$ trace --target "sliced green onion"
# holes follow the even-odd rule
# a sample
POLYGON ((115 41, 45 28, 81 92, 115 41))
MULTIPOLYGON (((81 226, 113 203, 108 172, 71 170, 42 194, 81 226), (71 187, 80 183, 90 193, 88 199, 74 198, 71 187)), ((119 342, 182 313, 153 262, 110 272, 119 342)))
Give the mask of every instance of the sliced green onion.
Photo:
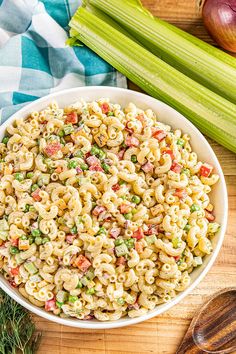
POLYGON ((204 133, 229 149, 236 152, 236 106, 232 103, 221 97, 189 78, 158 58, 114 28, 89 12, 84 8, 79 8, 70 23, 71 27, 78 31, 78 38, 85 44, 127 77, 142 88, 148 93, 154 97, 159 98, 176 109, 190 120, 204 133))

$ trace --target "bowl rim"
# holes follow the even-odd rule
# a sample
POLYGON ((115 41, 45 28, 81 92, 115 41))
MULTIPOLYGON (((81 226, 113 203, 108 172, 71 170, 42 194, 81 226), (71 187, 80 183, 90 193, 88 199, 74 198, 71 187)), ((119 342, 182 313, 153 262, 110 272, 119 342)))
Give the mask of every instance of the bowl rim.
POLYGON ((0 275, 0 286, 7 294, 24 307, 33 313, 39 316, 56 323, 76 328, 91 329, 109 329, 123 327, 139 323, 147 320, 163 313, 177 304, 184 298, 203 280, 215 261, 221 248, 226 230, 228 215, 228 198, 226 184, 223 172, 217 157, 207 140, 198 129, 187 118, 170 106, 155 98, 140 92, 123 88, 106 86, 85 86, 61 90, 42 97, 26 105, 8 118, 0 127, 0 134, 4 131, 10 123, 16 119, 18 115, 24 115, 28 110, 32 109, 36 106, 49 100, 56 100, 58 96, 71 93, 86 94, 87 91, 94 90, 98 90, 98 98, 102 97, 102 92, 107 90, 125 94, 133 94, 144 99, 156 101, 161 105, 173 111, 176 117, 182 119, 182 121, 191 127, 195 134, 202 138, 205 142, 206 146, 214 161, 214 165, 218 172, 222 184, 223 192, 222 200, 223 204, 222 211, 223 209, 221 227, 219 233, 219 239, 212 253, 207 265, 205 266, 195 280, 191 283, 189 287, 179 294, 169 302, 164 304, 162 308, 157 307, 153 310, 139 317, 132 318, 126 317, 120 319, 119 321, 101 322, 86 321, 70 318, 63 318, 47 312, 43 309, 32 304, 21 298, 20 299, 14 289, 10 289, 3 281, 0 275))

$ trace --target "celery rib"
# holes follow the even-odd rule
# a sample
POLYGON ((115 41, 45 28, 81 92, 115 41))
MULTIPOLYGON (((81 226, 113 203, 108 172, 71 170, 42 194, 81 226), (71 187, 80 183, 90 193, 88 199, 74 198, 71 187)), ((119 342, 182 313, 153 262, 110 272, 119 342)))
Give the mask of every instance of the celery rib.
MULTIPOLYGON (((236 72, 235 67, 228 64, 214 55, 215 51, 210 52, 209 47, 206 52, 207 45, 203 49, 199 42, 193 40, 189 35, 181 36, 178 30, 174 30, 174 26, 169 25, 164 21, 149 16, 135 7, 133 2, 123 0, 89 0, 89 3, 103 11, 124 27, 134 37, 143 45, 154 54, 175 68, 191 78, 234 103, 236 103, 236 72)), ((227 62, 234 62, 234 58, 230 58, 227 62)))
POLYGON ((230 102, 189 78, 158 58, 141 46, 86 10, 85 8, 80 8, 76 13, 70 23, 70 26, 78 32, 78 37, 82 42, 93 50, 104 59, 151 95, 162 100, 177 110, 184 115, 198 127, 204 133, 229 149, 236 152, 236 106, 230 102))

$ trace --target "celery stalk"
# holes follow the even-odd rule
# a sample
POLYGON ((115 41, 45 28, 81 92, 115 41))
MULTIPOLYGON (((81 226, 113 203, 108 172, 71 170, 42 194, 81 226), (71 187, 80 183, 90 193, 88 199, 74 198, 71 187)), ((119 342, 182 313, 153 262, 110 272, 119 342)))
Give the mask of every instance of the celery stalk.
POLYGON ((160 99, 176 109, 190 120, 204 133, 229 149, 236 152, 236 106, 230 102, 216 94, 189 78, 158 58, 141 46, 83 8, 79 8, 69 25, 77 31, 79 40, 93 50, 105 60, 152 96, 160 99))
MULTIPOLYGON (((103 11, 123 26, 140 42, 153 53, 169 64, 206 87, 219 94, 234 103, 236 103, 236 68, 229 65, 203 49, 191 41, 190 39, 180 35, 178 30, 174 30, 174 26, 167 25, 165 21, 149 16, 142 10, 138 9, 133 0, 131 2, 126 0, 89 0, 89 3, 103 11)), ((235 61, 232 57, 231 61, 235 61)))

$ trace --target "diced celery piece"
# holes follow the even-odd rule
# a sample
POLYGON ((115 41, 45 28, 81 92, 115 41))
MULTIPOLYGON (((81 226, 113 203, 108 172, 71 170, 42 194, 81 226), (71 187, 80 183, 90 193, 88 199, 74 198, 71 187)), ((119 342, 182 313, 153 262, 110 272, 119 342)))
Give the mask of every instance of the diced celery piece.
POLYGON ((83 285, 86 286, 88 285, 90 281, 89 282, 89 278, 88 280, 85 276, 80 279, 80 280, 83 285))
POLYGON ((22 264, 24 261, 21 257, 20 253, 19 253, 15 255, 15 260, 18 265, 22 264))
POLYGON ((24 264, 24 268, 31 274, 36 274, 38 272, 38 268, 35 266, 33 262, 27 262, 25 263, 24 264))
POLYGON ((117 257, 123 256, 127 254, 128 254, 129 251, 128 250, 127 245, 126 247, 125 243, 123 243, 120 245, 115 247, 115 250, 117 257))
POLYGON ((202 265, 203 261, 202 263, 202 257, 198 256, 199 257, 194 257, 193 260, 193 265, 195 266, 202 265))
POLYGON ((4 219, 1 219, 0 222, 0 230, 3 231, 8 231, 9 230, 9 226, 8 222, 4 219))
POLYGON ((50 181, 50 174, 44 174, 42 173, 38 178, 38 183, 37 181, 38 186, 43 187, 41 186, 48 185, 50 181))
POLYGON ((145 238, 146 242, 150 245, 150 244, 154 244, 157 239, 156 235, 149 235, 151 236, 146 236, 145 238))
POLYGON ((209 223, 208 226, 208 233, 215 233, 219 230, 220 226, 217 222, 212 222, 214 223, 209 223))
POLYGON ((7 231, 0 231, 0 239, 4 241, 6 240, 9 232, 7 231))
POLYGON ((64 302, 67 301, 68 297, 68 293, 66 291, 60 290, 59 290, 56 296, 56 300, 60 302, 64 302))

